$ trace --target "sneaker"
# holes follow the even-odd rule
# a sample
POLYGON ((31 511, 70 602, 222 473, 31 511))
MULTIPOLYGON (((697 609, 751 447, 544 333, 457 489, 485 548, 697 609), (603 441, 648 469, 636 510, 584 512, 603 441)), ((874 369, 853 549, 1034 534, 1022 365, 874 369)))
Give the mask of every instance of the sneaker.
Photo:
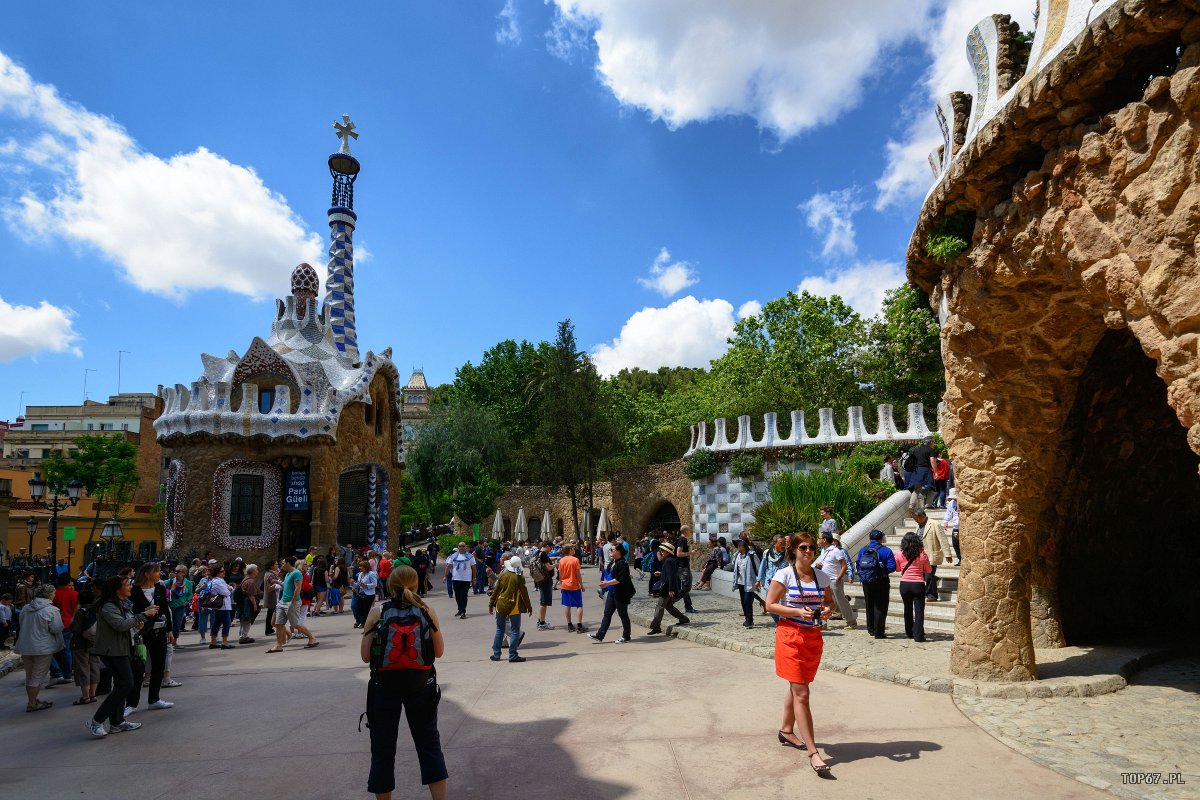
POLYGON ((514 656, 507 659, 511 663, 522 663, 526 661, 526 658, 519 656, 514 656))
POLYGON ((491 655, 489 657, 491 661, 500 661, 501 657, 497 655, 491 655))
POLYGON ((130 731, 136 730, 143 726, 141 723, 133 722, 127 720, 115 725, 110 725, 110 732, 112 733, 130 731))
POLYGON ((183 685, 182 683, 172 678, 162 684, 162 688, 175 688, 179 687, 183 685))
POLYGON ((660 634, 663 632, 661 628, 652 628, 647 631, 649 635, 660 634))
POLYGON ((583 633, 587 631, 587 629, 584 625, 580 624, 575 627, 575 632, 579 633, 583 633))
POLYGON ((158 700, 153 703, 149 704, 148 708, 153 709, 167 709, 173 707, 175 703, 168 701, 163 700, 158 700))
POLYGON ((619 638, 615 640, 615 643, 621 644, 630 642, 628 641, 630 640, 623 637, 619 637, 619 638))
POLYGON ((569 622, 567 628, 569 632, 575 632, 576 628, 574 624, 569 622))
POLYGON ((253 644, 256 640, 253 638, 247 637, 243 637, 238 640, 238 644, 253 644))
POLYGON ((107 731, 102 723, 97 723, 93 718, 88 718, 85 722, 86 727, 92 736, 99 738, 106 736, 108 732, 107 731))
POLYGON ((602 643, 603 639, 599 638, 595 633, 587 633, 587 637, 598 643, 602 643))
POLYGON ((683 620, 680 620, 676 623, 679 625, 685 625, 690 623, 690 619, 685 617, 683 620))
POLYGON ((128 717, 138 712, 140 709, 133 707, 128 707, 128 706, 124 708, 123 714, 123 718, 128 717))
POLYGON ((536 628, 540 631, 545 631, 554 630, 554 626, 543 622, 539 622, 536 628))

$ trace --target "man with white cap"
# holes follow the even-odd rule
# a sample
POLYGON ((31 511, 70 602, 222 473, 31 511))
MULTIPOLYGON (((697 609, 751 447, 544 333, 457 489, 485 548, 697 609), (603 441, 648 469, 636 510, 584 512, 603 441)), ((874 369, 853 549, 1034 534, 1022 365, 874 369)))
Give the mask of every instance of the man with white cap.
POLYGON ((520 614, 525 613, 532 615, 532 607, 523 575, 521 557, 513 556, 506 561, 489 600, 489 614, 495 613, 496 630, 493 642, 491 661, 501 661, 500 651, 506 625, 512 626, 508 638, 509 662, 520 663, 526 660, 518 654, 518 648, 523 637, 520 627, 520 614))

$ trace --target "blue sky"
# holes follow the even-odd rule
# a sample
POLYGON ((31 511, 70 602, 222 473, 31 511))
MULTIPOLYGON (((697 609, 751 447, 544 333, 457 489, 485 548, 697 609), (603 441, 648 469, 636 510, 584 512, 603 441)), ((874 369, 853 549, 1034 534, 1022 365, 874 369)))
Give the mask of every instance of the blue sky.
POLYGON ((735 319, 793 288, 839 292, 866 314, 901 279, 903 253, 930 174, 923 159, 939 140, 931 111, 934 96, 971 85, 962 44, 970 27, 987 13, 1009 11, 1027 28, 1025 4, 971 0, 846 0, 838 4, 719 0, 508 0, 468 2, 406 2, 360 8, 303 2, 222 5, 53 3, 30 5, 0 30, 0 419, 16 416, 21 391, 27 404, 79 403, 88 368, 88 395, 98 400, 117 390, 118 351, 124 350, 121 389, 142 392, 198 377, 200 352, 244 351, 253 336, 267 334, 276 297, 285 296, 294 264, 308 259, 323 276, 329 184, 324 158, 338 147, 330 123, 349 112, 362 135, 352 148, 364 167, 355 192, 359 343, 377 351, 391 345, 400 372, 423 365, 431 384, 452 380, 454 369, 503 338, 552 338, 556 321, 568 316, 605 373, 627 366, 702 365, 719 354, 735 319))

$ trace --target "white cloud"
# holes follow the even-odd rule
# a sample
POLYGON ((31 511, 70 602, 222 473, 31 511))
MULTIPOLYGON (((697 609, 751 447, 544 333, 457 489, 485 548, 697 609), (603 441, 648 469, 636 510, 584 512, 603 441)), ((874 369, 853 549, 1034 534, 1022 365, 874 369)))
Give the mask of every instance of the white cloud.
POLYGON ((663 366, 707 367, 710 361, 720 356, 727 348, 727 340, 734 331, 734 310, 732 304, 723 299, 699 300, 690 295, 679 299, 664 307, 647 307, 635 313, 626 321, 617 337, 610 343, 596 345, 592 351, 593 362, 604 377, 614 375, 623 368, 639 367, 651 371, 663 366))
POLYGON ((1032 8, 1037 4, 1024 0, 941 0, 941 12, 923 40, 931 61, 909 114, 901 140, 889 140, 886 145, 887 167, 876 183, 878 193, 874 206, 878 210, 923 197, 934 182, 927 157, 943 140, 934 115, 934 108, 941 97, 952 91, 963 91, 975 94, 976 81, 965 51, 965 41, 972 27, 989 15, 1007 13, 1026 30, 1032 29, 1032 8))
POLYGON ((755 300, 750 300, 742 304, 737 311, 737 319, 740 320, 755 316, 761 312, 762 308, 762 304, 755 300))
POLYGON ((826 297, 838 295, 848 304, 865 317, 875 316, 881 309, 886 291, 902 284, 906 280, 903 264, 889 261, 870 261, 827 272, 823 275, 804 278, 799 284, 798 291, 826 297))
POLYGON ((853 215, 863 207, 856 199, 857 191, 853 189, 845 189, 837 191, 815 194, 798 207, 805 212, 807 225, 823 237, 822 255, 827 258, 835 255, 852 256, 857 252, 857 246, 853 215))
POLYGON ((58 353, 68 352, 78 356, 83 355, 75 343, 79 337, 73 326, 74 312, 67 308, 56 307, 43 300, 38 306, 12 305, 0 298, 0 362, 9 362, 22 357, 37 355, 44 352, 58 353))
POLYGON ((852 9, 837 3, 786 3, 775 0, 657 0, 648 3, 623 0, 551 0, 558 10, 554 27, 547 36, 551 51, 566 57, 590 37, 596 46, 598 75, 622 103, 643 109, 673 127, 726 115, 747 115, 783 139, 834 120, 859 102, 863 82, 874 73, 885 50, 917 35, 928 25, 927 14, 936 0, 858 0, 852 9))
POLYGON ((668 250, 663 246, 650 267, 650 278, 637 278, 639 284, 646 288, 653 289, 665 297, 671 297, 686 288, 699 282, 699 277, 691 263, 684 261, 671 262, 671 256, 668 250))
POLYGON ((267 188, 251 168, 236 165, 202 147, 166 159, 144 152, 119 124, 60 98, 54 86, 35 82, 25 71, 0 52, 0 119, 25 129, 24 138, 36 144, 31 150, 0 151, 4 169, 32 169, 37 179, 26 182, 22 196, 3 198, 0 212, 12 230, 25 237, 56 236, 96 249, 119 267, 125 278, 140 290, 179 299, 194 290, 221 289, 253 297, 273 296, 287 290, 289 272, 298 262, 323 263, 321 236, 307 229, 283 197, 267 188))
POLYGON ((495 34, 496 41, 501 44, 518 45, 523 41, 515 6, 515 0, 506 0, 504 5, 497 17, 500 23, 495 34))

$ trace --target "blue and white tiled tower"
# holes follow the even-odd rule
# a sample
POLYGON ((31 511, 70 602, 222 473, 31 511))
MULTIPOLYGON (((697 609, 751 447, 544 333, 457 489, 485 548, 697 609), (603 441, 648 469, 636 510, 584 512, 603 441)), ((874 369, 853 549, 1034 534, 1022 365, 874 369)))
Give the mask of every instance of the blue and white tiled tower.
POLYGON ((358 218, 353 209, 353 193, 354 183, 361 165, 350 153, 348 140, 359 138, 348 115, 342 115, 342 122, 333 124, 341 143, 339 151, 329 157, 328 163, 333 180, 332 202, 327 216, 331 228, 325 302, 326 313, 338 354, 351 364, 359 363, 354 303, 352 235, 358 218))

